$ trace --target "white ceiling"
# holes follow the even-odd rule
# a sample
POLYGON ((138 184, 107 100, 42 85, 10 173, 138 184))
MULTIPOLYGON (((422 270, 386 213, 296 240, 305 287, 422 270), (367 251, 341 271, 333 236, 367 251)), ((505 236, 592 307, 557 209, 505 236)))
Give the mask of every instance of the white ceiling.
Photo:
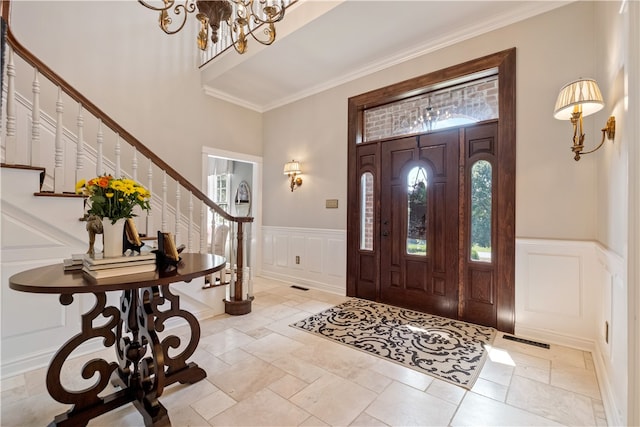
POLYGON ((283 21, 276 24, 277 38, 274 44, 264 47, 250 39, 247 53, 240 55, 231 49, 202 67, 202 83, 206 94, 261 112, 266 111, 401 62, 570 3, 570 1, 537 0, 533 1, 429 1, 425 0, 403 1, 378 1, 356 0, 334 1, 298 0, 287 12, 283 21))

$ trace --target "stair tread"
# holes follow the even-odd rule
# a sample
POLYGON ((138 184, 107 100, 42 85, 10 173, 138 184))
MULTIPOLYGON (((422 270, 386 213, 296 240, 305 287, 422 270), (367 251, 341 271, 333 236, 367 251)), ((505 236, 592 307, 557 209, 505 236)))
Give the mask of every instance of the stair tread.
POLYGON ((0 167, 7 168, 20 169, 29 170, 33 170, 42 172, 46 171, 44 167, 31 166, 29 165, 16 164, 0 163, 0 167))
POLYGON ((35 192, 34 194, 35 196, 48 197, 61 197, 78 198, 82 198, 86 197, 85 195, 67 192, 63 193, 57 193, 45 191, 46 192, 35 192))

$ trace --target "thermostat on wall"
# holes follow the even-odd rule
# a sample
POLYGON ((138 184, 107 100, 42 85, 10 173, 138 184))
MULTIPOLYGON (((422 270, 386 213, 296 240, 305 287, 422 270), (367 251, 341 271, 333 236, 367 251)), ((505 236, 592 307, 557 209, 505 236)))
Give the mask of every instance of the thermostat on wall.
POLYGON ((326 199, 326 207, 327 209, 332 208, 338 208, 338 199, 326 199))

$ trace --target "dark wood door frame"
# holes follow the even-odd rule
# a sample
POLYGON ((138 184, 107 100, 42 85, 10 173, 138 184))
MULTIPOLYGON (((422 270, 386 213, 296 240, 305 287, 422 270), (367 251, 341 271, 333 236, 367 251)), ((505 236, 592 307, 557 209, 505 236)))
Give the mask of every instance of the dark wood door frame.
MULTIPOLYGON (((500 228, 495 244, 496 270, 496 329, 513 333, 515 325, 515 170, 516 138, 515 106, 516 96, 516 49, 512 48, 463 63, 349 98, 348 103, 348 185, 347 226, 347 296, 357 296, 357 273, 365 268, 376 272, 368 272, 379 295, 379 277, 380 262, 379 255, 367 261, 365 266, 360 265, 359 254, 360 214, 359 197, 359 178, 364 166, 358 164, 357 150, 371 150, 370 162, 371 170, 379 170, 380 154, 373 144, 363 143, 364 127, 364 110, 428 92, 437 84, 487 70, 497 69, 499 85, 499 106, 498 139, 496 150, 497 166, 495 174, 497 192, 501 195, 497 201, 495 217, 500 218, 500 228)), ((379 198, 374 209, 374 247, 380 247, 379 198)), ((374 175, 374 184, 378 189, 380 176, 374 175)))

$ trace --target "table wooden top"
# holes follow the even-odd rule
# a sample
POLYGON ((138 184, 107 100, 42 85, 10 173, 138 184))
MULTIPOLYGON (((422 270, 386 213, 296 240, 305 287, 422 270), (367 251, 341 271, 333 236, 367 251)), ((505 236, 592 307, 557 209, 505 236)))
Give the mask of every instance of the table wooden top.
POLYGON ((85 274, 81 270, 71 271, 64 271, 63 263, 55 264, 36 268, 17 273, 9 278, 9 288, 19 291, 34 293, 62 294, 91 293, 120 290, 136 289, 151 286, 165 285, 183 281, 188 282, 195 278, 210 274, 222 269, 226 262, 224 257, 211 254, 191 253, 181 253, 181 260, 176 269, 166 273, 160 273, 157 269, 152 272, 122 275, 97 280, 85 274))

